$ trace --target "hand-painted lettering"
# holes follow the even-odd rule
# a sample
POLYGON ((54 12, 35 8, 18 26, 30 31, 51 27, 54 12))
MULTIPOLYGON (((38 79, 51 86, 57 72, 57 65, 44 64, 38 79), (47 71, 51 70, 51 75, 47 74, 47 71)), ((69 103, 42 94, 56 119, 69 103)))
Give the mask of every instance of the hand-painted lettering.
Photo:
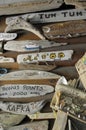
POLYGON ((39 91, 43 91, 43 87, 41 86, 30 86, 24 85, 23 88, 23 90, 32 90, 39 91))
POLYGON ((14 91, 13 96, 23 95, 27 95, 27 92, 23 92, 22 91, 18 92, 15 92, 14 91))
POLYGON ((81 12, 62 12, 62 13, 64 17, 71 16, 69 17, 78 16, 83 16, 83 12, 79 11, 81 12))
POLYGON ((51 13, 53 14, 39 14, 41 20, 42 19, 47 18, 51 18, 56 17, 56 13, 51 13))
POLYGON ((12 104, 14 105, 9 104, 7 107, 7 110, 10 111, 19 112, 17 111, 22 112, 30 112, 29 106, 28 105, 16 104, 18 105, 12 104))
POLYGON ((19 86, 17 85, 18 86, 14 85, 16 86, 4 87, 0 88, 4 91, 15 90, 19 90, 19 86))

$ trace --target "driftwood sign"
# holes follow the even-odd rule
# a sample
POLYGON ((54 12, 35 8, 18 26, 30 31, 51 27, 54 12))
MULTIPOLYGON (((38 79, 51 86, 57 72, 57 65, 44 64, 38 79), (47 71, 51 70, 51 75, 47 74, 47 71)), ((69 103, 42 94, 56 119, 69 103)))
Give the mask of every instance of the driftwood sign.
POLYGON ((77 20, 73 21, 69 21, 61 23, 55 23, 43 26, 43 30, 44 34, 48 39, 63 38, 69 38, 74 37, 85 36, 86 34, 86 30, 85 29, 86 25, 86 21, 82 20, 77 20))
POLYGON ((47 48, 54 47, 57 46, 55 47, 59 46, 68 44, 66 43, 57 43, 52 41, 44 40, 24 40, 20 41, 10 41, 5 44, 4 47, 5 50, 19 52, 27 52, 36 51, 40 51, 42 49, 47 48))
POLYGON ((54 91, 54 87, 53 87, 49 85, 41 85, 27 84, 10 84, 6 85, 0 86, 0 98, 20 98, 31 97, 45 95, 49 93, 52 93, 54 91))
POLYGON ((17 33, 0 33, 0 41, 7 41, 15 39, 17 37, 17 33))
POLYGON ((53 61, 57 61, 58 63, 58 60, 64 61, 65 60, 70 60, 72 58, 73 50, 64 50, 66 51, 62 50, 64 51, 55 51, 47 52, 33 53, 29 54, 31 53, 27 54, 21 54, 17 56, 17 61, 19 64, 22 63, 33 63, 42 62, 53 61))
POLYGON ((5 102, 0 102, 0 109, 6 112, 14 113, 15 114, 28 115, 29 114, 30 115, 40 111, 44 106, 46 102, 46 101, 43 100, 38 102, 24 103, 19 103, 5 102))
POLYGON ((60 10, 56 11, 52 10, 54 11, 41 12, 35 13, 30 13, 22 15, 20 15, 9 17, 6 18, 6 24, 10 24, 14 21, 16 17, 21 17, 27 21, 31 21, 30 22, 35 24, 42 23, 46 23, 61 22, 66 21, 77 20, 86 19, 86 10, 85 9, 81 9, 77 8, 79 9, 72 9, 64 10, 58 11, 60 10))

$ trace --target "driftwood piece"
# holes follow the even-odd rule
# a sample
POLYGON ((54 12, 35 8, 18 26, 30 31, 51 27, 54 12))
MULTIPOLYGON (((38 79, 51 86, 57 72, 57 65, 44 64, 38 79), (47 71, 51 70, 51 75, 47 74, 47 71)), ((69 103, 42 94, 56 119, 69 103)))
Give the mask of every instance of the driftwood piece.
POLYGON ((65 129, 67 122, 67 114, 61 111, 58 111, 57 114, 57 118, 56 119, 52 130, 65 130, 65 129))
POLYGON ((43 29, 44 34, 48 39, 63 38, 67 38, 78 37, 86 35, 86 30, 85 29, 86 25, 86 21, 82 20, 78 20, 74 21, 69 21, 62 23, 55 23, 43 26, 42 31, 43 29))
POLYGON ((3 68, 5 68, 13 70, 17 69, 21 70, 24 69, 22 70, 30 69, 28 70, 32 69, 30 70, 36 70, 49 71, 54 69, 57 67, 54 65, 50 65, 46 64, 48 65, 44 64, 46 65, 38 64, 19 64, 16 62, 12 63, 11 61, 11 63, 7 62, 5 63, 0 63, 0 67, 3 68))
POLYGON ((54 94, 55 93, 51 93, 49 94, 45 94, 47 95, 33 97, 25 98, 0 98, 0 101, 15 102, 17 102, 24 103, 33 102, 34 100, 34 102, 43 100, 50 101, 52 98, 54 94))
POLYGON ((64 50, 66 51, 63 50, 61 51, 57 51, 45 52, 33 53, 25 54, 21 54, 17 56, 17 61, 19 64, 22 63, 29 63, 27 64, 32 63, 36 63, 45 62, 43 63, 49 62, 53 62, 64 61, 71 60, 72 59, 73 51, 74 50, 64 50))
POLYGON ((50 71, 53 72, 63 76, 66 77, 67 80, 71 79, 78 78, 78 74, 76 69, 75 66, 66 66, 62 67, 58 67, 53 70, 50 71))
POLYGON ((45 38, 37 28, 32 25, 32 24, 25 21, 24 19, 20 18, 16 18, 15 21, 6 27, 5 32, 11 32, 17 30, 25 30, 31 32, 39 37, 39 38, 44 40, 45 38))
POLYGON ((5 15, 10 14, 8 15, 13 14, 17 14, 31 12, 39 11, 52 9, 57 8, 61 6, 63 2, 63 0, 58 1, 60 0, 51 0, 53 1, 49 0, 42 0, 44 1, 38 0, 10 0, 6 1, 4 0, 0 0, 0 15, 5 15))
POLYGON ((63 22, 67 21, 76 20, 86 19, 86 12, 85 14, 86 10, 82 9, 67 9, 69 10, 65 9, 67 10, 62 10, 58 11, 60 10, 53 11, 55 10, 46 11, 48 12, 42 11, 44 12, 29 13, 15 16, 9 17, 9 15, 6 19, 6 24, 10 24, 13 20, 15 20, 16 17, 21 17, 28 21, 30 21, 30 22, 35 24, 42 23, 51 23, 55 22, 53 23, 58 22, 63 22))
POLYGON ((86 52, 80 60, 79 58, 79 60, 76 64, 75 66, 79 75, 80 79, 81 80, 84 87, 86 90, 86 52))
POLYGON ((11 40, 13 41, 8 41, 4 46, 4 50, 18 52, 29 52, 27 53, 35 51, 40 51, 45 48, 55 47, 67 45, 67 43, 60 43, 56 42, 58 43, 52 41, 44 40, 25 40, 19 41, 11 40))
POLYGON ((47 130, 48 130, 48 120, 43 120, 45 121, 40 121, 32 122, 21 125, 16 126, 8 128, 7 130, 21 130, 19 129, 24 130, 28 129, 33 130, 37 130, 35 129, 40 130, 44 130, 42 129, 47 130))
POLYGON ((45 84, 50 85, 50 83, 53 87, 54 86, 60 77, 59 75, 52 73, 44 71, 32 70, 20 70, 18 71, 10 72, 5 75, 2 77, 0 77, 0 82, 1 86, 3 84, 12 84, 10 83, 14 84, 18 84, 16 83, 21 84, 45 84))
POLYGON ((58 85, 57 83, 56 87, 56 91, 51 102, 50 107, 55 110, 60 110, 65 112, 68 113, 69 116, 73 117, 73 118, 78 120, 82 122, 85 122, 86 124, 86 120, 85 115, 86 115, 85 110, 86 97, 86 93, 80 90, 73 87, 74 86, 70 87, 69 85, 65 86, 67 85, 58 85))
POLYGON ((25 117, 25 115, 18 115, 10 113, 2 112, 1 110, 0 115, 0 123, 4 125, 6 127, 7 127, 19 124, 25 117))
POLYGON ((59 91, 65 93, 74 97, 79 97, 84 100, 86 101, 86 93, 81 91, 78 89, 76 89, 72 87, 64 85, 56 85, 56 91, 59 91))
POLYGON ((86 1, 84 0, 64 0, 66 4, 76 5, 74 6, 82 8, 86 9, 86 1))
POLYGON ((57 116, 57 112, 53 113, 55 112, 43 113, 37 112, 37 113, 29 115, 28 116, 29 118, 34 120, 37 119, 35 120, 44 119, 55 119, 57 116))

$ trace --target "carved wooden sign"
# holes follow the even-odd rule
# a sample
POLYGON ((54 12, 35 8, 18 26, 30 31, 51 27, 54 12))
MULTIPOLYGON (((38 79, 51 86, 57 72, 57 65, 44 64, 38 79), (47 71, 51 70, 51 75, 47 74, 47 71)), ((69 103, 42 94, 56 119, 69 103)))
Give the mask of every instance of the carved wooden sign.
POLYGON ((10 41, 5 44, 4 47, 5 50, 13 51, 20 52, 27 52, 34 51, 38 51, 42 49, 56 46, 66 45, 68 43, 56 43, 51 41, 45 40, 28 40, 22 41, 24 40, 20 41, 10 41))
POLYGON ((60 61, 66 60, 70 60, 72 58, 73 50, 64 50, 66 51, 62 50, 64 51, 58 51, 44 52, 37 53, 25 54, 21 54, 17 56, 17 62, 20 63, 31 63, 42 62, 51 61, 55 61, 62 60, 60 61))

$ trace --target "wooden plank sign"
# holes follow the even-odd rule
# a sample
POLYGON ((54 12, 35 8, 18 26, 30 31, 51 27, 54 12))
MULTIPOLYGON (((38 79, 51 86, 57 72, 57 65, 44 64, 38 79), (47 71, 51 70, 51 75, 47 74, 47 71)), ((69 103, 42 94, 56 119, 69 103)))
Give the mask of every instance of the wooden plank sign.
POLYGON ((60 61, 69 60, 72 58, 73 50, 64 50, 66 51, 62 50, 64 51, 55 51, 47 52, 33 53, 29 54, 31 53, 27 54, 21 54, 17 56, 17 61, 19 64, 22 63, 33 63, 42 62, 53 61, 57 61, 57 63, 60 59, 60 61))

